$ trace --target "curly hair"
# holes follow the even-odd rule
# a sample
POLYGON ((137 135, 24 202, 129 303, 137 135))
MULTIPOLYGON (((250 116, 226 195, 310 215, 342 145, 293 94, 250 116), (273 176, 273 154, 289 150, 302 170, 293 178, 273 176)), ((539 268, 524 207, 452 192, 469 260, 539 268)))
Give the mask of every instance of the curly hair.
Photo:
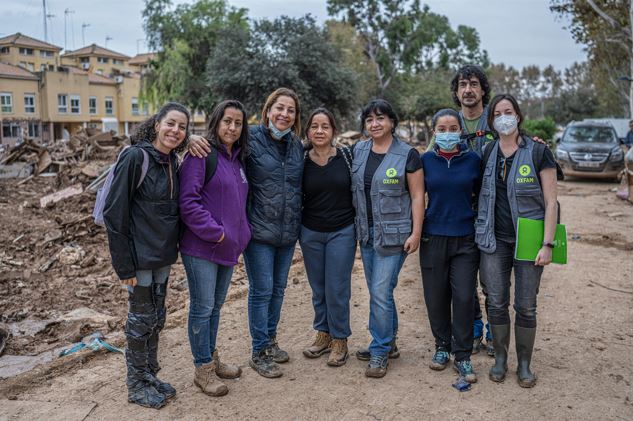
POLYGON ((459 80, 465 79, 468 80, 473 77, 476 77, 479 81, 483 91, 482 103, 484 107, 489 103, 491 88, 484 70, 480 66, 474 65, 465 65, 458 70, 451 82, 451 88, 452 98, 455 104, 459 107, 461 107, 461 103, 457 95, 459 80))
POLYGON ((219 103, 212 112, 209 118, 210 119, 206 137, 211 145, 217 149, 221 144, 218 134, 218 129, 221 121, 227 108, 234 108, 238 110, 242 113, 242 128, 239 138, 236 143, 240 146, 240 151, 239 158, 242 163, 245 163, 246 157, 249 149, 248 145, 249 133, 247 122, 247 116, 243 104, 237 100, 226 100, 219 103))
POLYGON ((190 113, 184 105, 176 102, 168 102, 155 114, 140 124, 130 137, 131 144, 134 144, 144 142, 152 143, 156 138, 157 134, 155 128, 156 123, 162 121, 170 111, 177 111, 183 113, 187 119, 186 136, 182 143, 175 149, 176 153, 182 151, 189 139, 189 126, 191 118, 190 113))

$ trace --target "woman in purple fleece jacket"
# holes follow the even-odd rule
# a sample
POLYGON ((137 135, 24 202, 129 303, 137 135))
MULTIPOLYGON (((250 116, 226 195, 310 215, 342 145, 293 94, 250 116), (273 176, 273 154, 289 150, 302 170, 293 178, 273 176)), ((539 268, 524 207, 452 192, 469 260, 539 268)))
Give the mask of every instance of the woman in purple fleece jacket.
POLYGON ((234 266, 251 238, 251 230, 247 219, 246 208, 248 186, 243 163, 248 149, 248 130, 244 127, 246 116, 243 105, 239 101, 227 100, 219 104, 211 115, 207 138, 217 154, 217 165, 212 177, 206 182, 209 172, 207 159, 186 155, 180 170, 180 213, 184 228, 180 243, 180 249, 188 280, 190 299, 188 326, 189 339, 195 366, 194 382, 206 395, 221 396, 229 392, 227 386, 215 378, 238 378, 242 370, 237 366, 221 363, 216 348, 216 341, 220 312, 229 287, 234 266))

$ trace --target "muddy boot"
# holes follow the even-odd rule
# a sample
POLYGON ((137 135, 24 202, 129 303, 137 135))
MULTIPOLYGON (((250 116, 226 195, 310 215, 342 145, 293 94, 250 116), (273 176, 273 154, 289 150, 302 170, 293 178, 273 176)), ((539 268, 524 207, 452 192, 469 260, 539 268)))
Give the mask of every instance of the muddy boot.
POLYGON ((317 331, 316 337, 312 345, 304 350, 303 353, 307 358, 317 358, 326 353, 329 353, 331 350, 331 345, 332 339, 329 333, 320 331, 317 331))
POLYGON ((489 379, 495 382, 504 382, 507 370, 507 365, 508 351, 510 336, 510 324, 505 325, 491 325, 493 337, 493 341, 495 364, 489 371, 489 379))
POLYGON ((216 365, 215 361, 195 367, 194 384, 200 388, 206 395, 217 397, 226 395, 229 391, 227 386, 221 382, 216 377, 216 365))
POLYGON ((327 365, 335 367, 341 366, 345 364, 349 355, 348 350, 347 343, 347 339, 333 339, 331 343, 331 352, 328 358, 327 365))
POLYGON ((521 387, 528 388, 535 386, 537 378, 536 374, 532 373, 530 370, 530 366, 535 339, 536 328, 528 328, 520 327, 515 325, 515 337, 516 351, 518 363, 517 370, 518 382, 521 387))
POLYGON ((216 366, 215 372, 218 377, 224 379, 235 379, 241 376, 242 371, 240 367, 236 365, 223 363, 220 361, 219 356, 217 349, 213 352, 213 360, 216 366))
POLYGON ((270 356, 267 349, 264 349, 260 351, 252 354, 251 360, 249 361, 249 365, 259 374, 264 377, 269 378, 274 378, 281 377, 283 373, 280 368, 279 365, 274 362, 271 355, 270 356))
POLYGON ((164 327, 166 319, 166 310, 165 303, 167 288, 167 280, 164 284, 154 283, 152 286, 152 290, 156 313, 156 324, 148 340, 148 365, 150 373, 154 376, 155 380, 151 383, 158 391, 164 394, 169 399, 176 395, 176 390, 168 383, 164 382, 156 377, 161 368, 158 362, 158 347, 159 335, 164 327))
POLYGON ((287 352, 279 347, 275 336, 270 339, 270 344, 268 348, 268 352, 272 358, 275 363, 285 363, 289 361, 289 356, 287 352))
MULTIPOLYGON (((371 357, 370 353, 369 348, 360 348, 355 354, 357 359, 363 361, 369 361, 371 357)), ((400 354, 396 341, 396 336, 395 336, 391 343, 391 347, 388 356, 389 359, 395 359, 399 358, 400 354)))
POLYGON ((125 330, 127 341, 127 347, 125 353, 127 369, 127 376, 126 383, 128 390, 128 401, 146 407, 158 409, 164 406, 166 402, 166 396, 155 388, 152 383, 156 379, 150 372, 148 364, 148 340, 156 324, 156 315, 152 295, 151 287, 145 287, 135 286, 129 296, 129 310, 125 330))

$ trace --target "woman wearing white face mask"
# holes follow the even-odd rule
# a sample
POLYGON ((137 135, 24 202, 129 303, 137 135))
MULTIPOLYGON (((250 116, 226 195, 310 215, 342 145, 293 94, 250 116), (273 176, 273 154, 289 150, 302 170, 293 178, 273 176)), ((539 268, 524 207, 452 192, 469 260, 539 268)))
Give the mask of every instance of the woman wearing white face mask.
POLYGON ((536 330, 536 303, 543 267, 551 262, 554 235, 557 217, 555 160, 550 150, 538 145, 521 131, 522 115, 517 102, 511 95, 505 94, 494 97, 490 105, 489 124, 498 135, 500 141, 487 145, 484 149, 483 176, 476 223, 476 241, 481 251, 480 278, 489 303, 489 319, 492 327, 495 362, 489 373, 489 378, 497 383, 505 380, 510 332, 509 300, 510 294, 510 276, 513 269, 515 274, 514 308, 516 312, 515 321, 515 335, 518 365, 517 370, 519 386, 532 387, 536 382, 536 375, 529 371, 536 330), (543 244, 534 262, 518 261, 514 259, 517 217, 544 220, 545 227, 543 244))
POLYGON ((442 109, 433 116, 435 143, 433 150, 427 152, 421 156, 424 179, 424 186, 429 201, 425 216, 420 251, 420 260, 425 300, 432 332, 435 339, 435 353, 430 363, 430 369, 443 370, 448 365, 451 352, 455 355, 454 368, 467 382, 474 383, 477 379, 470 361, 473 339, 473 317, 474 293, 479 263, 479 253, 475 241, 473 201, 480 187, 480 159, 476 153, 468 149, 467 143, 459 141, 462 129, 458 112, 451 109, 442 109))

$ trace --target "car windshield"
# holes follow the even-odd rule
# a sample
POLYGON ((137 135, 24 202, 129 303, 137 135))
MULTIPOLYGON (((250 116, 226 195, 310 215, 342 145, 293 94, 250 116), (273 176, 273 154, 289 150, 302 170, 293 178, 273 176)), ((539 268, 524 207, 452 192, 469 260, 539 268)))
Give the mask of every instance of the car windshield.
POLYGON ((569 142, 578 143, 582 142, 597 143, 616 143, 617 141, 614 131, 608 127, 586 126, 575 126, 569 128, 564 135, 563 142, 569 142))

